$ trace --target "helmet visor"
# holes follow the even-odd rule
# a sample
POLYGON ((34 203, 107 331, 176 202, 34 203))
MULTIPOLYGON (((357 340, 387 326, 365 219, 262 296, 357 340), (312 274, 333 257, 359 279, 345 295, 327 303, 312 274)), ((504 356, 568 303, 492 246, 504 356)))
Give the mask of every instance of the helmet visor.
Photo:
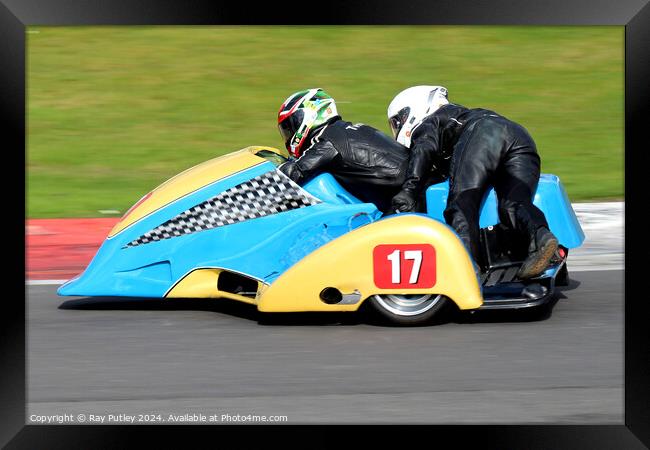
POLYGON ((410 111, 410 107, 406 107, 401 109, 398 113, 393 116, 389 118, 389 125, 393 134, 393 137, 396 138, 404 125, 409 115, 410 111))
POLYGON ((288 150, 290 141, 296 132, 299 128, 303 120, 304 116, 304 112, 302 109, 298 109, 292 114, 284 120, 278 124, 279 131, 285 143, 285 146, 288 150))

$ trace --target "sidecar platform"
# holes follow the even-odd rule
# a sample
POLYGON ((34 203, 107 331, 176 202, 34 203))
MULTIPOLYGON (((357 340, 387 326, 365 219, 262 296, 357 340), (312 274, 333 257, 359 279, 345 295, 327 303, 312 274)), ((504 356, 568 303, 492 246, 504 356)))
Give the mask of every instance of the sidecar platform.
POLYGON ((566 285, 568 280, 568 272, 566 266, 566 260, 568 256, 568 249, 560 245, 546 270, 538 276, 531 279, 521 280, 516 276, 527 254, 527 243, 520 241, 501 225, 498 224, 481 229, 481 239, 483 254, 483 259, 488 267, 486 271, 480 275, 480 280, 484 303, 479 309, 515 309, 539 306, 549 302, 553 297, 556 285, 566 285))
POLYGON ((565 267, 565 259, 553 264, 539 277, 525 281, 508 278, 519 269, 520 265, 518 264, 507 267, 491 269, 481 277, 484 304, 478 309, 484 310, 489 309, 516 309, 540 306, 550 301, 553 297, 557 283, 556 277, 560 274, 565 267))

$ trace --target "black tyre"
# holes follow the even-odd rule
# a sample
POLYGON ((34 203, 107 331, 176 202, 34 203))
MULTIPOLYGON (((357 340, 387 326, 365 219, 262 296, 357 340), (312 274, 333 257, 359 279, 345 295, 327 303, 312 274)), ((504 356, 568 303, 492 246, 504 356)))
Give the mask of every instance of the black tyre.
POLYGON ((386 322, 397 325, 420 325, 428 323, 435 316, 445 308, 449 300, 445 297, 441 295, 431 294, 414 294, 408 295, 386 294, 374 295, 367 300, 369 308, 378 316, 386 322))

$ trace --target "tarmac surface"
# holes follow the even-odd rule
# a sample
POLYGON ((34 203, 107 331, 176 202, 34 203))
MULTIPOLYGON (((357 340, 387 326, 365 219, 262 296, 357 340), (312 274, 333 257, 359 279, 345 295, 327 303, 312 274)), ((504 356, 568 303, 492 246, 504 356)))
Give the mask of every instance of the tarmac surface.
POLYGON ((92 423, 90 416, 104 417, 104 423, 170 423, 170 415, 194 423, 247 423, 247 416, 286 416, 288 423, 557 423, 623 424, 624 322, 623 271, 617 266, 598 272, 586 267, 571 273, 571 286, 561 288, 550 315, 490 311, 449 315, 440 323, 426 327, 406 328, 378 326, 359 314, 307 314, 272 316, 258 314, 253 306, 222 300, 170 300, 57 297, 55 285, 27 285, 27 423, 37 423, 52 415, 71 415, 51 419, 71 423, 92 423))

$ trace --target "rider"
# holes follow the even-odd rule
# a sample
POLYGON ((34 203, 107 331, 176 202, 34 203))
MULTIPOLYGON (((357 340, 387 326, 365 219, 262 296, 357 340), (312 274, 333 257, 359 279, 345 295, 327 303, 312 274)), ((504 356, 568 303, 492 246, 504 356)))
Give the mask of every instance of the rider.
POLYGON ((434 165, 449 175, 449 195, 444 215, 446 222, 454 228, 476 262, 481 263, 479 224, 480 205, 489 185, 493 185, 497 194, 499 221, 505 226, 516 231, 529 242, 528 255, 517 274, 519 278, 531 278, 543 272, 558 247, 558 239, 550 232, 544 213, 531 203, 540 178, 540 159, 533 139, 522 126, 490 110, 484 109, 469 109, 460 105, 449 103, 446 88, 439 86, 415 86, 402 91, 393 99, 388 108, 389 124, 396 140, 411 149, 410 162, 402 189, 392 200, 392 208, 401 212, 414 211, 419 197, 425 188, 425 176, 434 165))
POLYGON ((386 212, 390 206, 390 200, 400 189, 404 181, 404 174, 408 165, 408 149, 378 130, 360 123, 355 124, 343 120, 337 111, 334 99, 321 89, 316 88, 297 92, 288 97, 280 108, 278 116, 278 126, 286 147, 293 158, 278 168, 294 181, 300 184, 323 172, 330 172, 342 186, 362 201, 374 203, 379 210, 386 212))

